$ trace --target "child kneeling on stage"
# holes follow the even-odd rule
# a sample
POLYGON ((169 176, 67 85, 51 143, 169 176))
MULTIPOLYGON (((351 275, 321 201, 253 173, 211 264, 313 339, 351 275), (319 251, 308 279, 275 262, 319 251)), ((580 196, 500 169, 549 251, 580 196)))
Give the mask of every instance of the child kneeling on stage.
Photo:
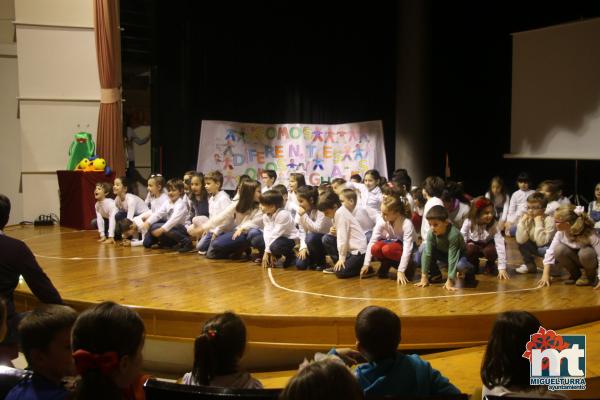
POLYGON ((274 267, 277 259, 282 256, 285 256, 284 268, 288 267, 296 263, 296 256, 294 250, 295 245, 299 235, 293 219, 290 212, 284 209, 284 202, 283 197, 279 191, 275 190, 268 190, 260 195, 260 207, 263 213, 263 220, 264 228, 263 235, 265 247, 262 263, 263 268, 269 268, 274 267))
POLYGON ((448 219, 448 212, 445 207, 439 205, 435 205, 426 213, 426 218, 430 227, 421 259, 421 281, 414 286, 424 287, 428 286, 431 279, 432 283, 441 282, 441 273, 437 264, 437 260, 448 265, 448 277, 444 287, 447 290, 454 291, 457 272, 464 276, 465 286, 476 286, 475 273, 475 268, 468 261, 466 257, 466 247, 463 236, 460 232, 448 219))
POLYGON ((342 206, 339 198, 337 194, 333 192, 327 192, 320 197, 318 203, 318 209, 324 213, 326 217, 333 219, 333 228, 337 238, 336 243, 336 248, 331 248, 326 241, 326 238, 333 236, 328 234, 323 237, 323 243, 329 255, 335 263, 334 267, 325 269, 323 273, 335 273, 338 278, 348 278, 358 276, 362 267, 367 247, 367 243, 365 235, 359 223, 347 208, 342 206))
POLYGON ((416 239, 416 232, 410 219, 411 214, 410 207, 405 199, 390 197, 386 197, 381 206, 381 216, 374 228, 361 271, 361 275, 369 274, 371 257, 375 257, 382 262, 377 274, 382 279, 388 278, 388 273, 393 264, 398 266, 397 274, 390 273, 390 277, 396 279, 399 284, 406 284, 414 275, 415 266, 411 259, 416 239))

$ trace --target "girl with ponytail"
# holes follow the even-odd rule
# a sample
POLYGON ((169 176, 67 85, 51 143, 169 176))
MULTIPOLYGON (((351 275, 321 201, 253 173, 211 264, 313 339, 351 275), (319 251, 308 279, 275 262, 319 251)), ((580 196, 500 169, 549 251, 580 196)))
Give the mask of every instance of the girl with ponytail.
POLYGON ((600 289, 600 283, 596 283, 597 277, 600 252, 600 240, 594 228, 594 223, 584 211, 584 207, 567 204, 559 207, 554 214, 555 227, 557 231, 545 255, 543 275, 537 286, 550 286, 550 267, 556 263, 568 271, 571 277, 563 283, 581 286, 595 285, 594 289, 600 289))
POLYGON ((192 371, 185 374, 182 380, 184 384, 231 388, 238 389, 262 389, 262 384, 251 376, 248 372, 240 371, 239 363, 244 353, 246 342, 246 328, 242 320, 232 312, 226 312, 217 315, 205 322, 201 334, 195 339, 194 348, 194 362, 192 371))

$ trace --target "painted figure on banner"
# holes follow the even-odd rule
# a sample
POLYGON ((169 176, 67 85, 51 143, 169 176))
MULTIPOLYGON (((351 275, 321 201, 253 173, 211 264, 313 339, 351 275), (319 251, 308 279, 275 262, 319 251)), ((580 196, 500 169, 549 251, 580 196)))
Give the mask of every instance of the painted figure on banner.
POLYGON ((354 158, 355 162, 357 160, 362 160, 363 158, 363 152, 361 148, 359 143, 357 143, 355 147, 354 154, 355 154, 354 158))
POLYGON ((350 146, 345 146, 344 149, 344 155, 342 159, 342 161, 346 161, 347 160, 352 161, 351 151, 352 151, 350 146))
POLYGON ((311 141, 315 142, 320 141, 318 142, 323 142, 322 133, 324 132, 321 132, 318 128, 314 131, 313 132, 313 140, 311 141))
POLYGON ((313 171, 317 169, 318 168, 323 171, 324 170, 323 161, 324 161, 322 158, 321 160, 318 152, 314 160, 313 171))

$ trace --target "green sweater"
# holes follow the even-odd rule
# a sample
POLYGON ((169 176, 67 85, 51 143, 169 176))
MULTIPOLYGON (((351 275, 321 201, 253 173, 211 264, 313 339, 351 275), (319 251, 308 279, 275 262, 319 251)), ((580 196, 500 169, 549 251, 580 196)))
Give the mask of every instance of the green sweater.
POLYGON ((428 234, 426 243, 421 260, 421 269, 423 274, 427 274, 429 271, 429 267, 434 247, 438 251, 448 255, 448 279, 455 279, 456 269, 456 265, 462 255, 466 254, 466 247, 463 236, 458 229, 453 224, 449 224, 448 228, 444 234, 440 236, 436 236, 431 229, 428 234))

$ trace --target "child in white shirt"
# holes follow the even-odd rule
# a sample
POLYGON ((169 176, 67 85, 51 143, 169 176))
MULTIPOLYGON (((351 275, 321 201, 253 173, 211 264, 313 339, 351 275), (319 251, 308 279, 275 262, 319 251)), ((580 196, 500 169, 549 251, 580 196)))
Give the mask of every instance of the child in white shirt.
MULTIPOLYGON (((96 223, 100 237, 97 242, 112 244, 114 243, 115 230, 116 222, 115 218, 118 211, 116 207, 113 199, 107 197, 111 191, 111 185, 107 182, 97 182, 94 192, 94 194, 96 201, 95 205, 96 215, 96 223)), ((92 220, 92 225, 95 223, 92 220)))
POLYGON ((382 196, 382 191, 380 187, 381 183, 381 175, 376 169, 372 169, 365 172, 364 178, 363 182, 368 191, 365 203, 367 207, 374 209, 378 214, 380 211, 381 203, 383 199, 382 196))
POLYGON ((368 242, 369 242, 376 223, 379 217, 379 213, 372 208, 363 206, 357 204, 357 195, 355 191, 351 189, 345 189, 338 195, 343 206, 347 208, 359 223, 368 242))
POLYGON ((296 265, 298 270, 313 269, 321 272, 325 267, 325 260, 326 252, 322 242, 323 236, 328 233, 332 225, 332 221, 317 209, 318 195, 317 188, 312 186, 303 186, 297 190, 297 197, 299 206, 295 221, 299 228, 300 244, 300 248, 296 265))
MULTIPOLYGON (((144 200, 134 194, 128 192, 129 183, 127 178, 123 176, 115 179, 113 186, 113 192, 115 195, 115 206, 117 207, 118 211, 115 217, 117 223, 121 220, 126 218, 131 220, 136 216, 140 215, 148 211, 148 208, 144 200)), ((115 235, 116 239, 121 239, 121 234, 120 229, 117 225, 115 235)))
POLYGON ((279 191, 275 190, 268 190, 260 195, 260 207, 262 211, 264 228, 263 234, 265 247, 262 263, 263 268, 271 268, 275 266, 277 259, 283 256, 285 259, 283 266, 285 268, 295 264, 296 260, 296 256, 294 252, 294 248, 299 235, 293 219, 290 213, 283 208, 284 204, 283 197, 279 191))
POLYGON ((503 231, 508 216, 509 202, 510 197, 506 191, 502 178, 498 176, 491 178, 489 190, 486 192, 485 197, 491 200, 494 205, 496 218, 498 222, 498 230, 503 231))
POLYGON ((516 224, 519 219, 527 210, 527 198, 536 191, 530 189, 530 179, 528 173, 522 172, 518 175, 517 180, 518 190, 512 193, 509 203, 509 208, 506 222, 504 227, 506 236, 515 236, 516 232, 516 224))

